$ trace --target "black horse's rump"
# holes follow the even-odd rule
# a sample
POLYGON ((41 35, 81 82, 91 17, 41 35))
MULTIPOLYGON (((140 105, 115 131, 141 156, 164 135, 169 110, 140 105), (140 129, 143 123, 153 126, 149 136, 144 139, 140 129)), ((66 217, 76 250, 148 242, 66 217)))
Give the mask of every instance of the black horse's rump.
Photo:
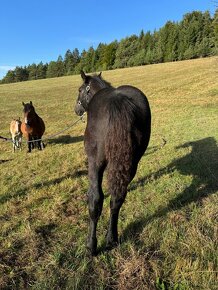
POLYGON ((90 186, 88 193, 90 221, 90 231, 88 239, 88 247, 94 255, 97 247, 96 231, 97 223, 102 210, 104 197, 101 185, 104 171, 107 167, 107 175, 109 191, 111 198, 110 206, 111 210, 109 225, 107 236, 107 246, 112 248, 118 241, 117 226, 119 211, 125 199, 127 191, 127 187, 135 175, 138 163, 145 151, 149 143, 151 126, 151 115, 148 101, 145 95, 137 88, 130 86, 122 86, 114 89, 110 84, 102 79, 101 75, 88 76, 82 71, 83 84, 79 89, 79 94, 75 110, 78 115, 82 115, 87 110, 87 126, 85 132, 85 149, 88 157, 90 186))

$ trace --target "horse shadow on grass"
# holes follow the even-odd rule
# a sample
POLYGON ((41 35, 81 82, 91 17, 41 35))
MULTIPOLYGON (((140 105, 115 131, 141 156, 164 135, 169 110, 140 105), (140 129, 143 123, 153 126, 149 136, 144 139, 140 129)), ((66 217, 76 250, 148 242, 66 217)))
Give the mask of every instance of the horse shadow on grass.
POLYGON ((69 135, 64 135, 60 136, 57 138, 52 139, 48 140, 48 143, 51 144, 71 144, 79 142, 84 141, 84 136, 71 136, 68 134, 69 135))
POLYGON ((187 148, 191 149, 190 153, 181 158, 173 160, 168 166, 139 180, 131 185, 130 189, 135 189, 140 186, 144 186, 149 178, 157 179, 175 170, 179 171, 180 174, 189 176, 193 176, 192 184, 174 198, 169 201, 167 206, 161 207, 152 215, 140 218, 129 224, 121 236, 121 241, 132 240, 136 245, 139 241, 139 235, 148 224, 153 220, 164 216, 168 213, 172 211, 178 210, 193 202, 200 206, 202 199, 218 191, 218 149, 216 141, 213 137, 210 137, 192 142, 188 142, 180 146, 176 147, 176 149, 187 148))

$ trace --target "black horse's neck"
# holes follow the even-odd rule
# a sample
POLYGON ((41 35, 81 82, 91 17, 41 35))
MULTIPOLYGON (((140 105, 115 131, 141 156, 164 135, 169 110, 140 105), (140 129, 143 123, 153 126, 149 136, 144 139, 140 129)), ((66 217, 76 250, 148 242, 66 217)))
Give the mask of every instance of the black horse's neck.
POLYGON ((95 75, 91 77, 90 82, 91 87, 95 93, 102 89, 110 87, 112 87, 110 83, 106 81, 97 75, 95 75))

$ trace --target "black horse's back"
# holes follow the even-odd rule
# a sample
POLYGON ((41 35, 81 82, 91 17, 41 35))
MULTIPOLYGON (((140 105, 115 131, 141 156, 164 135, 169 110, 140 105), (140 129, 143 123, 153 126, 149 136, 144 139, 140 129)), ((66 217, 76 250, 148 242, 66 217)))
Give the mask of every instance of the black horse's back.
POLYGON ((93 255, 96 255, 97 244, 96 231, 98 220, 102 211, 104 196, 102 189, 102 180, 105 167, 107 171, 108 188, 111 196, 110 207, 110 216, 107 234, 107 247, 111 248, 118 243, 118 232, 117 228, 119 212, 127 193, 127 189, 128 185, 134 177, 137 169, 138 163, 145 151, 149 143, 151 128, 151 116, 149 104, 145 95, 137 88, 130 86, 122 86, 114 89, 110 84, 102 79, 101 75, 87 76, 82 71, 81 75, 84 82, 79 90, 79 94, 75 110, 78 115, 80 115, 87 111, 87 124, 85 134, 85 147, 89 166, 88 170, 90 185, 88 192, 88 200, 90 219, 90 225, 87 246, 93 255))
POLYGON ((148 145, 150 137, 150 130, 151 118, 149 105, 146 98, 142 92, 135 88, 129 86, 127 87, 121 87, 115 90, 113 95, 108 100, 108 125, 107 134, 105 142, 105 148, 107 163, 108 183, 110 195, 111 194, 119 196, 124 194, 128 185, 134 176, 137 169, 138 162, 144 153, 148 145))

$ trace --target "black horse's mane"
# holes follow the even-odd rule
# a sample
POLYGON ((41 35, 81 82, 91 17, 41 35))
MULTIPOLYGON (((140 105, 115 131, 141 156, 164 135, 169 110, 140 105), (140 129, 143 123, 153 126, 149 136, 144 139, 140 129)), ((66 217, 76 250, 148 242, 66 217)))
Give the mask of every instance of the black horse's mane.
POLYGON ((90 77, 96 81, 97 81, 101 88, 110 87, 112 87, 111 83, 105 80, 100 76, 96 74, 95 74, 91 76, 90 77))

